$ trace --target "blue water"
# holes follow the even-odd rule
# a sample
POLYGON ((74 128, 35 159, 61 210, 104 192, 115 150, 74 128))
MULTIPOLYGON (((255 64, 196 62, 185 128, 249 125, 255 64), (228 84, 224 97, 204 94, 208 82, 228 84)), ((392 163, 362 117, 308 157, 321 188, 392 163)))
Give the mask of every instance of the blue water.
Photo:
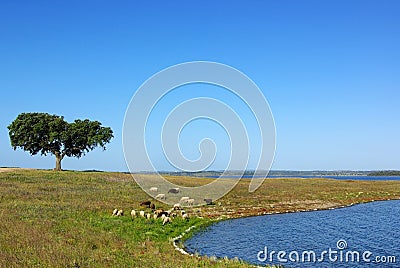
MULTIPOLYGON (((373 181, 380 180, 400 180, 400 176, 332 176, 326 175, 328 176, 268 176, 268 178, 327 178, 341 180, 375 180, 373 181)), ((248 175, 238 176, 233 175, 231 176, 226 176, 222 178, 230 178, 234 179, 241 178, 252 178, 252 175, 248 175)), ((207 176, 210 178, 219 178, 219 176, 207 176)), ((257 176, 254 178, 262 178, 257 176)))
POLYGON ((184 243, 189 252, 196 252, 202 255, 233 258, 237 257, 250 263, 262 265, 269 264, 281 264, 287 267, 400 267, 400 200, 367 203, 340 209, 269 215, 222 221, 211 226, 204 231, 196 234, 184 243), (286 255, 281 257, 288 262, 279 261, 276 254, 270 255, 271 251, 285 251, 286 255), (302 259, 302 252, 311 250, 316 254, 315 263, 313 258, 309 259, 307 252, 302 259), (386 257, 386 263, 376 263, 375 257, 386 257), (355 253, 353 261, 349 251, 356 251, 360 254, 358 262, 355 253), (321 254, 324 250, 328 251, 331 249, 331 260, 327 252, 321 259, 321 254), (388 263, 390 256, 395 256, 395 262, 388 263), (267 259, 264 260, 265 247, 267 247, 267 259), (296 253, 299 254, 299 261, 296 260, 296 253), (367 251, 372 252, 369 257, 367 251), (367 254, 363 260, 363 253, 367 254), (337 244, 340 239, 342 243, 337 244), (342 246, 347 243, 347 247, 342 246))

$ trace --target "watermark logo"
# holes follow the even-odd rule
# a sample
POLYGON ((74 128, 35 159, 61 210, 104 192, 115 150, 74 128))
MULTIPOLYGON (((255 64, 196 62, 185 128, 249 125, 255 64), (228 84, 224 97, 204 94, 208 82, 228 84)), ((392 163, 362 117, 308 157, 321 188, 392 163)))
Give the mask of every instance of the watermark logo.
POLYGON ((337 241, 337 248, 340 250, 346 249, 347 247, 347 242, 345 240, 341 239, 337 241))
POLYGON ((206 97, 200 97, 185 100, 170 111, 163 123, 162 132, 160 136, 164 157, 179 171, 193 172, 204 171, 212 164, 219 151, 211 136, 203 139, 199 143, 200 158, 193 160, 187 159, 182 152, 179 143, 179 136, 185 126, 194 120, 201 118, 214 121, 224 129, 230 139, 230 151, 229 162, 220 178, 214 180, 208 184, 196 187, 188 187, 174 184, 163 177, 156 169, 147 148, 146 129, 150 114, 156 109, 157 104, 170 92, 179 87, 192 84, 206 84, 220 87, 239 98, 244 102, 251 111, 258 125, 260 141, 260 148, 254 175, 250 182, 249 193, 254 191, 262 184, 263 179, 267 176, 273 160, 275 151, 275 127, 272 113, 266 99, 261 91, 251 79, 235 68, 220 63, 199 61, 179 64, 165 69, 156 74, 143 83, 135 93, 126 111, 123 129, 123 146, 125 159, 130 172, 150 171, 153 176, 135 174, 134 179, 145 192, 163 202, 173 204, 179 201, 181 196, 188 196, 195 200, 195 205, 201 205, 210 200, 217 200, 226 194, 237 184, 238 180, 220 180, 227 172, 233 170, 242 172, 235 175, 242 176, 248 165, 250 150, 249 134, 241 117, 234 109, 219 99, 206 97))
POLYGON ((271 250, 266 246, 262 250, 257 253, 257 260, 261 262, 278 263, 327 263, 370 263, 391 264, 396 263, 396 256, 392 255, 374 255, 373 252, 367 250, 363 251, 352 250, 348 249, 348 245, 346 241, 341 239, 336 242, 336 248, 331 248, 318 252, 314 250, 302 250, 304 251, 292 250, 291 252, 280 250, 281 251, 271 250))

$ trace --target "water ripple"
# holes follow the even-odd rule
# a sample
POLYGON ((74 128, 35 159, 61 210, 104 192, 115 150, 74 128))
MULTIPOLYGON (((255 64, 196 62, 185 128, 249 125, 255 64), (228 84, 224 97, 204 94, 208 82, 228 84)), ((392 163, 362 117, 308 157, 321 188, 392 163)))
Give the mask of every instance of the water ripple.
POLYGON ((236 256, 251 263, 258 264, 264 264, 271 263, 282 264, 286 267, 341 267, 400 267, 400 224, 400 200, 362 204, 342 209, 262 216, 223 221, 209 227, 206 231, 197 234, 184 243, 188 251, 197 252, 202 255, 222 257, 227 256, 232 258, 236 256), (274 262, 265 261, 261 262, 257 258, 257 253, 267 246, 269 253, 272 249, 277 252, 281 250, 288 253, 293 250, 300 252, 307 250, 314 250, 318 256, 323 250, 331 249, 338 250, 336 243, 339 239, 344 239, 349 247, 343 251, 344 255, 346 250, 357 251, 361 253, 367 250, 373 253, 371 259, 377 256, 396 256, 396 262, 383 264, 359 262, 332 262, 326 257, 322 263, 297 263, 293 262, 283 263, 278 262, 275 257, 274 262))

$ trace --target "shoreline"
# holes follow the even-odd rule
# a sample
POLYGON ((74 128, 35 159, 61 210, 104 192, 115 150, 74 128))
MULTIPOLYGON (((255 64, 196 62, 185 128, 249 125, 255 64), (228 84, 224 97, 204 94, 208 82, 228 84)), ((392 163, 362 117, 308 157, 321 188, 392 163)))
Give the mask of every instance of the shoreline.
MULTIPOLYGON (((400 198, 394 198, 396 199, 374 200, 370 200, 365 202, 353 203, 346 205, 342 205, 335 207, 316 209, 316 208, 308 210, 287 211, 283 212, 273 212, 265 213, 261 215, 246 215, 241 217, 229 218, 223 217, 219 217, 215 219, 210 219, 206 227, 210 226, 219 222, 227 220, 233 220, 243 218, 253 217, 257 217, 271 215, 283 214, 294 213, 300 213, 320 211, 342 209, 347 208, 358 205, 370 203, 375 202, 398 201, 400 200, 400 198)), ((171 239, 173 247, 182 254, 187 256, 199 258, 204 257, 210 258, 206 255, 195 255, 195 253, 190 252, 183 246, 183 248, 178 246, 177 243, 181 242, 184 246, 184 243, 189 237, 184 238, 189 234, 192 236, 196 234, 197 230, 193 232, 192 229, 199 229, 203 226, 197 227, 197 225, 193 225, 187 229, 178 236, 171 239)), ((257 268, 260 267, 265 267, 263 266, 259 266, 248 263, 250 265, 257 268)), ((220 257, 216 257, 218 261, 218 259, 224 259, 220 257)), ((229 259, 232 260, 234 259, 229 259)), ((273 267, 275 266, 270 266, 273 267)))

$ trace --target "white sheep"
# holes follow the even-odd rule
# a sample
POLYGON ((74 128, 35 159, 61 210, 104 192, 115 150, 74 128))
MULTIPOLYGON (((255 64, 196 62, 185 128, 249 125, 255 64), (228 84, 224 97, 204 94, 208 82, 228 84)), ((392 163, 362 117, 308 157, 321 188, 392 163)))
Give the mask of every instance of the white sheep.
POLYGON ((132 209, 130 214, 132 219, 136 217, 136 212, 133 208, 133 211, 132 209))
POLYGON ((114 209, 112 215, 115 216, 117 215, 118 211, 118 209, 114 209))
POLYGON ((180 210, 181 208, 181 207, 180 203, 176 203, 175 205, 174 203, 173 209, 176 210, 180 210))
POLYGON ((185 196, 187 197, 183 197, 180 199, 180 203, 184 203, 188 201, 189 199, 189 197, 185 196))
POLYGON ((165 200, 166 199, 166 195, 164 194, 159 194, 154 198, 159 199, 164 199, 165 200))
POLYGON ((189 219, 189 215, 185 213, 185 214, 182 215, 182 219, 184 219, 188 220, 189 219))
POLYGON ((167 223, 171 223, 172 221, 170 217, 165 217, 163 220, 163 225, 165 225, 167 223))
POLYGON ((147 219, 151 219, 151 214, 149 213, 147 213, 146 216, 147 219))
POLYGON ((189 199, 186 201, 189 206, 193 206, 195 200, 193 199, 189 199))
POLYGON ((115 215, 118 216, 123 216, 123 212, 124 214, 123 210, 118 210, 117 214, 115 215))
POLYGON ((165 214, 162 214, 161 217, 162 221, 163 220, 167 217, 165 214))
POLYGON ((153 214, 153 218, 155 221, 158 217, 158 215, 157 214, 153 214))
POLYGON ((145 216, 145 210, 144 212, 143 210, 139 212, 139 215, 144 218, 145 216))
POLYGON ((151 187, 150 190, 152 192, 157 192, 158 190, 158 188, 156 187, 151 187))

